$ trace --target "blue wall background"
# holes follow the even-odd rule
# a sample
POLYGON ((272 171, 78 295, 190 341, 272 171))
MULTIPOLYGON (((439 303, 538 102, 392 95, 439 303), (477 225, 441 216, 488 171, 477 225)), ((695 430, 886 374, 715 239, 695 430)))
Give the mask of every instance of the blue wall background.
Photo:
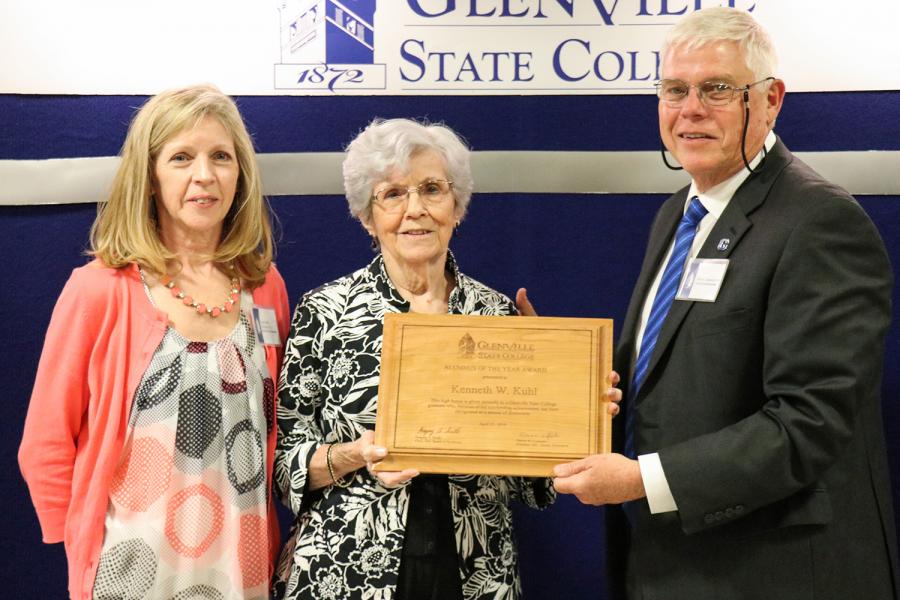
MULTIPOLYGON (((611 317, 621 323, 640 264, 650 223, 666 195, 480 194, 476 194, 453 248, 464 272, 510 295, 523 285, 543 315, 611 317)), ((339 151, 372 117, 417 117, 444 122, 464 135, 475 150, 654 150, 659 147, 654 96, 467 96, 457 97, 237 97, 259 152, 302 152, 339 151)), ((83 264, 87 233, 96 210, 93 205, 0 206, 0 254, 6 261, 0 289, 0 307, 5 315, 0 390, 0 481, 4 519, 0 523, 6 556, 0 567, 0 588, 8 598, 64 598, 67 583, 63 545, 45 546, 15 459, 33 378, 53 304, 72 268, 83 264)), ((117 155, 133 112, 146 98, 131 96, 82 97, 0 95, 0 160, 117 155)), ((520 509, 516 514, 525 591, 527 599, 604 599, 603 512, 565 497, 543 514, 520 509)), ((277 261, 294 304, 303 292, 365 264, 371 255, 366 234, 349 216, 342 196, 272 197, 271 203, 280 223, 277 261)), ((900 150, 900 91, 888 92, 789 94, 776 130, 793 151, 900 150)), ((895 290, 895 322, 888 339, 883 401, 894 484, 900 483, 900 375, 896 370, 900 348, 900 311, 895 290)), ((883 235, 897 273, 900 266, 900 196, 868 196, 859 198, 883 235)))

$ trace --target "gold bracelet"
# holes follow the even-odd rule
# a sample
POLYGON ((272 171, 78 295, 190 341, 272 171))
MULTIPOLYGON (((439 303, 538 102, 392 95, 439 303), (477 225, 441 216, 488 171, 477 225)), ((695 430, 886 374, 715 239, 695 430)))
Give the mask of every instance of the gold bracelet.
POLYGON ((336 478, 332 461, 332 451, 335 445, 333 443, 328 446, 326 453, 326 462, 328 471, 332 481, 332 484, 338 487, 347 488, 351 485, 352 479, 349 481, 344 481, 342 477, 340 480, 336 478))

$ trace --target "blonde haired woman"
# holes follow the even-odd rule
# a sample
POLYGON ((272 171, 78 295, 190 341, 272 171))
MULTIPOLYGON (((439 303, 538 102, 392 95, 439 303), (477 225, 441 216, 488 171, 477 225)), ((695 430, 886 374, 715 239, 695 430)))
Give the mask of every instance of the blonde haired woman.
POLYGON ((196 86, 158 94, 143 106, 130 126, 109 200, 100 207, 91 234, 93 262, 72 272, 54 310, 42 353, 18 458, 47 543, 66 542, 71 598, 266 598, 272 557, 279 541, 269 493, 274 445, 274 394, 289 317, 285 286, 272 261, 271 229, 252 143, 234 102, 212 86, 196 86))

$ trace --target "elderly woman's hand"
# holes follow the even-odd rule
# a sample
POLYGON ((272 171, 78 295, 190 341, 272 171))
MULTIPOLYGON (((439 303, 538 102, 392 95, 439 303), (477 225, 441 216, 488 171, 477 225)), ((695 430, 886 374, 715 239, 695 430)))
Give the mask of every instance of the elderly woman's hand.
POLYGON ((387 450, 383 447, 374 445, 374 431, 366 431, 354 444, 359 445, 360 453, 365 462, 368 472, 383 486, 390 489, 398 487, 406 483, 420 473, 416 470, 412 469, 408 469, 401 471, 374 471, 374 464, 380 461, 387 455, 387 450))
POLYGON ((420 472, 410 469, 397 472, 375 472, 373 466, 387 455, 387 449, 374 445, 374 431, 366 431, 355 441, 346 443, 324 444, 318 448, 310 463, 310 489, 317 489, 331 485, 345 486, 346 476, 365 466, 370 474, 386 488, 393 488, 404 484, 420 472))
POLYGON ((526 288, 519 288, 516 293, 515 304, 518 311, 521 316, 538 316, 533 306, 527 296, 527 292, 526 288))

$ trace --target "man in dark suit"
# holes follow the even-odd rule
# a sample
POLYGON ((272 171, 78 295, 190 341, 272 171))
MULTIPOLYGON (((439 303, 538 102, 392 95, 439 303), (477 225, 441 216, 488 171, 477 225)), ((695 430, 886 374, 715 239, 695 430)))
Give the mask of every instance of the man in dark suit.
POLYGON ((610 510, 611 558, 610 576, 635 600, 824 599, 885 599, 897 597, 896 540, 880 403, 884 336, 890 320, 891 270, 879 233, 854 199, 794 157, 772 131, 784 97, 784 83, 776 78, 775 52, 767 35, 746 11, 712 7, 683 18, 668 36, 661 57, 659 124, 664 145, 691 177, 691 184, 665 201, 656 218, 616 352, 616 367, 622 375, 625 418, 617 418, 621 453, 597 455, 556 467, 555 488, 591 504, 623 504, 624 511, 610 510), (679 285, 688 270, 695 270, 693 281, 679 285))

